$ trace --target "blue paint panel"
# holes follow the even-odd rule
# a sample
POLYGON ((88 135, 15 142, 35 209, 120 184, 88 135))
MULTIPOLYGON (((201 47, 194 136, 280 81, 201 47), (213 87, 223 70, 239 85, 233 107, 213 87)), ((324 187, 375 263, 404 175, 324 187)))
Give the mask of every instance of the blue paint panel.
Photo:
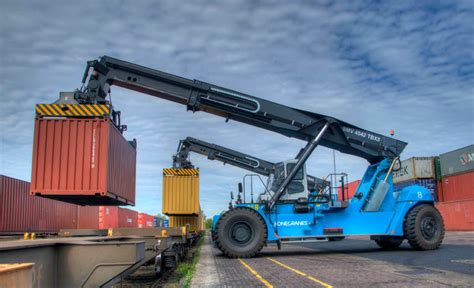
POLYGON ((438 201, 437 194, 437 188, 436 181, 433 179, 415 179, 413 180, 412 180, 395 184, 394 183, 394 187, 395 191, 398 191, 410 186, 415 185, 421 186, 424 187, 429 190, 432 196, 435 201, 438 201))
POLYGON ((222 214, 218 214, 220 215, 214 215, 213 218, 212 231, 215 231, 215 228, 217 223, 219 219, 222 214))
MULTIPOLYGON (((387 159, 379 163, 369 166, 355 194, 361 196, 351 198, 348 208, 331 208, 328 203, 322 204, 309 204, 313 209, 308 213, 295 213, 292 203, 277 204, 271 212, 266 211, 264 204, 241 204, 236 206, 256 210, 265 221, 268 231, 268 241, 275 241, 281 238, 294 237, 316 236, 325 237, 324 228, 339 228, 343 230, 343 235, 384 235, 403 236, 403 220, 410 209, 420 203, 433 203, 433 197, 429 190, 419 185, 408 185, 402 189, 395 189, 393 184, 391 175, 387 178, 390 188, 381 205, 379 211, 373 212, 363 212, 364 203, 369 199, 370 193, 375 193, 372 187, 379 181, 384 181, 390 163, 387 159)), ((213 220, 213 230, 220 216, 216 215, 213 220)))

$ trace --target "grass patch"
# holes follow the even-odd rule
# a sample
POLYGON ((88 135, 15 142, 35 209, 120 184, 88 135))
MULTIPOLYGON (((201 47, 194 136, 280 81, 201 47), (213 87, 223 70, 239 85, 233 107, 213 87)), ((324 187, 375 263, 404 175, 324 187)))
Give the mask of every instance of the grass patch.
POLYGON ((204 242, 205 236, 205 232, 203 232, 203 233, 195 248, 196 249, 190 261, 188 261, 180 263, 176 269, 176 274, 178 281, 181 281, 184 277, 184 280, 183 287, 188 288, 191 282, 191 281, 196 269, 196 266, 199 260, 201 247, 204 242))

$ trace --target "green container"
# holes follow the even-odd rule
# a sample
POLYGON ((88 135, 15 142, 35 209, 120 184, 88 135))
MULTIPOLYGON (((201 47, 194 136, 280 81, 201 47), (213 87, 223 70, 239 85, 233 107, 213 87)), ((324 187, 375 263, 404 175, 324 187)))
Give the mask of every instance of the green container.
POLYGON ((435 173, 435 178, 437 181, 441 181, 442 177, 441 166, 440 162, 440 158, 438 157, 434 157, 435 173))

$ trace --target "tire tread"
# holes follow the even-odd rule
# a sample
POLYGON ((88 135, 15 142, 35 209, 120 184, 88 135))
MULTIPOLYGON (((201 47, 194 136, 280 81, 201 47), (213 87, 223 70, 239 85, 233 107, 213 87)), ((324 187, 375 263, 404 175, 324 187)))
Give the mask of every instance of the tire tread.
POLYGON ((424 209, 433 209, 439 214, 436 208, 431 205, 427 204, 421 204, 414 207, 408 212, 403 224, 404 232, 405 236, 409 243, 412 248, 416 250, 434 250, 438 248, 441 244, 444 237, 444 224, 442 218, 440 214, 441 224, 441 230, 440 241, 437 241, 434 245, 427 243, 417 235, 417 224, 416 222, 418 214, 424 209))
POLYGON ((262 248, 265 246, 267 237, 267 228, 264 221, 260 215, 255 211, 253 209, 241 207, 238 207, 230 210, 220 217, 216 225, 216 244, 220 251, 230 258, 250 258, 254 257, 259 254, 262 248), (244 254, 236 253, 230 251, 223 245, 222 241, 219 236, 219 232, 220 226, 225 219, 229 217, 228 212, 235 210, 243 210, 248 211, 254 214, 264 229, 263 230, 263 241, 260 241, 257 247, 248 252, 244 254))

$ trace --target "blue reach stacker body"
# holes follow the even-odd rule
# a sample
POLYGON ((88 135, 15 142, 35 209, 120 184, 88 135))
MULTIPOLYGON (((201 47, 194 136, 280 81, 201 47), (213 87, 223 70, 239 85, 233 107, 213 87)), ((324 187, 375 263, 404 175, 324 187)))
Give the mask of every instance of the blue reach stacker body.
MULTIPOLYGON (((434 200, 429 190, 421 186, 415 185, 406 188, 400 191, 395 191, 392 182, 392 175, 388 177, 387 183, 389 187, 377 211, 365 211, 364 207, 372 193, 381 193, 373 188, 385 178, 390 164, 389 160, 384 160, 379 163, 369 166, 355 193, 356 197, 351 198, 346 208, 331 206, 331 202, 323 203, 308 203, 309 208, 306 213, 299 213, 295 211, 294 203, 283 203, 275 205, 273 211, 268 211, 265 203, 246 203, 234 205, 234 209, 250 209, 256 212, 265 222, 265 228, 267 232, 267 242, 302 242, 316 240, 332 239, 339 237, 362 235, 377 237, 404 237, 404 220, 409 211, 414 207, 421 204, 434 205, 434 200)), ((223 214, 213 217, 213 231, 223 214)))

